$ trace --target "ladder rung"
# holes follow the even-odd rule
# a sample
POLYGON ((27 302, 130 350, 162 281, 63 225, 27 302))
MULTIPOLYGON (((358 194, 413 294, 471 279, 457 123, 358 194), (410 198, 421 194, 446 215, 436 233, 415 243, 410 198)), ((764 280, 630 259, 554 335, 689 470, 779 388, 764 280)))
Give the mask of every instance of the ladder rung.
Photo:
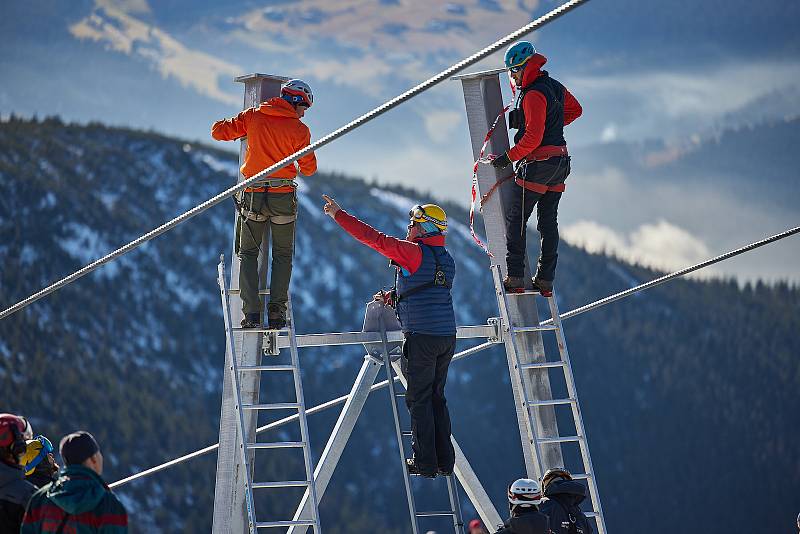
MULTIPOLYGON (((228 289, 227 292, 230 295, 239 295, 240 293, 240 289, 228 289)), ((268 289, 263 289, 259 291, 259 295, 268 295, 270 294, 270 290, 268 289)))
POLYGON ((253 365, 251 366, 239 366, 238 369, 240 371, 294 371, 295 367, 291 365, 253 365))
POLYGON ((558 361, 556 362, 545 362, 531 363, 521 364, 520 367, 522 369, 535 369, 552 368, 561 367, 565 365, 565 361, 558 361))
POLYGON ((266 449, 289 448, 301 448, 305 446, 305 442, 301 441, 297 442, 286 441, 288 442, 280 442, 248 443, 247 446, 248 449, 266 449))
POLYGON ((565 399, 558 399, 537 401, 533 401, 529 402, 529 406, 547 406, 562 405, 571 404, 576 402, 576 400, 572 398, 565 399))
POLYGON ((231 329, 235 332, 240 332, 254 334, 274 333, 278 333, 286 331, 288 327, 284 327, 284 329, 271 329, 263 327, 249 328, 235 327, 231 329))
POLYGON ((583 473, 575 473, 577 474, 572 474, 572 479, 577 480, 585 480, 591 478, 591 474, 583 473))
POLYGON ((399 397, 406 397, 406 394, 404 393, 398 393, 394 396, 399 397))
MULTIPOLYGON (((526 290, 524 291, 506 291, 506 295, 510 297, 513 296, 541 296, 541 293, 537 291, 530 290, 526 290)), ((546 298, 550 298, 548 297, 543 297, 546 298)))
POLYGON ((400 433, 404 436, 413 436, 412 431, 403 431, 400 433))
POLYGON ((595 517, 599 517, 599 513, 598 515, 597 512, 591 511, 587 512, 584 512, 584 515, 588 518, 595 517))
POLYGON ((306 480, 295 480, 293 481, 263 482, 253 483, 251 488, 255 489, 284 488, 289 487, 302 487, 310 485, 310 482, 306 480))
POLYGON ((316 523, 312 520, 299 520, 295 521, 283 521, 261 522, 256 522, 256 528, 274 528, 296 526, 316 526, 316 523))
POLYGON ((577 442, 582 441, 584 437, 578 436, 558 436, 560 437, 555 437, 536 439, 540 443, 554 443, 577 442))
POLYGON ((453 516, 455 512, 451 511, 431 511, 429 512, 417 512, 415 515, 418 517, 430 517, 449 516, 453 516))
POLYGON ((298 403, 273 403, 271 404, 243 404, 242 407, 245 410, 270 410, 293 409, 298 409, 302 406, 298 403))
POLYGON ((510 327, 509 331, 513 334, 531 332, 535 332, 550 331, 557 330, 557 327, 554 325, 547 325, 543 326, 536 326, 514 327, 510 327))

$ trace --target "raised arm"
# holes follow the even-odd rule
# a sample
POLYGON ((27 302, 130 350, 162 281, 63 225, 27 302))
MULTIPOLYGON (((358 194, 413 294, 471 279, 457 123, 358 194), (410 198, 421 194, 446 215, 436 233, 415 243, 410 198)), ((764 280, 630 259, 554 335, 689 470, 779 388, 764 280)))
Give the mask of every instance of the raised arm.
POLYGON ((248 114, 252 113, 252 108, 241 112, 235 117, 218 121, 212 125, 211 134, 214 139, 222 141, 230 141, 238 139, 247 135, 247 128, 246 124, 248 114))
POLYGON ((419 267, 422 261, 422 252, 419 245, 410 241, 393 237, 378 231, 369 225, 342 210, 330 197, 323 195, 327 203, 324 208, 325 213, 329 215, 349 234, 357 240, 375 250, 384 256, 392 260, 409 273, 413 274, 419 267))

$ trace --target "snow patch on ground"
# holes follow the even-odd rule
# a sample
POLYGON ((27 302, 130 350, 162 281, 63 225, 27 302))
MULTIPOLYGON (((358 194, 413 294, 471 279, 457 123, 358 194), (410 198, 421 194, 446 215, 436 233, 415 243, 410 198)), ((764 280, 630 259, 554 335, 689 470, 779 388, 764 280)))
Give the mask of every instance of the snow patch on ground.
POLYGON ((222 160, 210 154, 202 152, 198 152, 197 157, 198 159, 212 170, 216 172, 224 173, 238 180, 239 172, 239 167, 238 162, 222 160))
MULTIPOLYGON (((607 263, 607 267, 612 273, 616 275, 624 281, 624 283, 630 287, 634 287, 640 284, 641 282, 629 273, 618 264, 610 261, 607 263)), ((639 296, 638 292, 635 296, 639 296)))
POLYGON ((103 203, 107 210, 113 210, 119 197, 117 194, 106 192, 99 192, 98 194, 99 200, 103 203))
POLYGON ((402 212, 407 212, 416 202, 408 197, 389 191, 382 190, 377 188, 371 188, 369 192, 371 196, 388 205, 393 207, 402 212))
MULTIPOLYGON (((60 247, 71 256, 84 264, 92 262, 108 253, 111 249, 107 242, 103 239, 97 231, 85 225, 73 222, 69 222, 64 225, 65 230, 69 236, 60 240, 60 247)), ((99 271, 104 275, 112 279, 119 271, 119 266, 112 262, 106 265, 99 271)))
POLYGON ((55 207, 57 199, 52 191, 48 191, 44 196, 42 196, 39 202, 38 209, 42 209, 51 208, 55 207))
POLYGON ((19 258, 21 265, 33 265, 37 260, 39 256, 36 251, 34 247, 29 244, 26 244, 22 247, 19 258))

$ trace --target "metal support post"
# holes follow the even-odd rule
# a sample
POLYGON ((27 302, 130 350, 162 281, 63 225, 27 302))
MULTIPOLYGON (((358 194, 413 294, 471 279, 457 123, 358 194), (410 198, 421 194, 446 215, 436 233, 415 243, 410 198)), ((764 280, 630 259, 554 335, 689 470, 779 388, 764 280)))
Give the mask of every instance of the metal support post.
MULTIPOLYGON (((501 71, 496 70, 453 77, 461 82, 464 95, 473 155, 477 160, 487 132, 503 108, 502 94, 498 75, 501 71)), ((488 247, 493 257, 490 263, 499 265, 503 274, 507 274, 505 212, 520 190, 510 179, 504 184, 488 199, 482 211, 488 247)), ((521 388, 512 378, 512 387, 521 437, 523 454, 528 477, 538 479, 541 475, 534 451, 534 438, 525 422, 527 415, 521 388)), ((524 332, 518 334, 516 342, 522 364, 546 361, 540 332, 524 332)), ((509 321, 512 326, 525 326, 538 325, 539 321, 534 299, 511 299, 509 306, 509 321)), ((530 385, 529 392, 536 400, 550 400, 552 396, 549 379, 546 373, 525 370, 527 380, 530 385)), ((480 164, 478 170, 478 188, 480 195, 485 194, 500 180, 513 171, 508 170, 498 171, 491 166, 480 164)), ((537 408, 536 423, 539 435, 558 435, 554 408, 550 406, 537 408)), ((488 146, 488 153, 500 154, 508 151, 509 145, 505 116, 501 118, 488 146)), ((559 443, 543 445, 543 464, 548 465, 563 465, 563 460, 559 443)), ((505 343, 510 375, 514 376, 515 359, 511 356, 513 349, 509 346, 512 340, 506 336, 505 343)), ((530 267, 526 256, 526 278, 530 281, 530 267)))
MULTIPOLYGON (((237 451, 241 445, 238 437, 233 384, 229 373, 223 373, 223 386, 219 441, 220 445, 217 464, 212 533, 217 534, 226 534, 230 532, 244 532, 247 527, 247 514, 245 504, 244 475, 237 451)), ((279 94, 280 84, 287 78, 260 74, 251 74, 234 80, 245 84, 244 109, 256 106, 268 98, 279 94)), ((242 366, 260 365, 261 345, 261 336, 244 335, 240 332, 234 332, 234 345, 240 347, 237 365, 242 366)), ((241 378, 242 403, 257 404, 259 397, 260 373, 246 373, 241 378)), ((232 326, 237 326, 242 319, 241 300, 239 294, 232 294, 229 302, 232 326)), ((233 249, 230 287, 234 290, 239 290, 239 260, 236 254, 235 231, 234 225, 233 249)), ((255 436, 258 412, 252 411, 244 414, 244 422, 247 436, 255 436)), ((262 242, 260 287, 266 287, 266 279, 263 275, 268 257, 262 242)), ((225 369, 229 369, 232 364, 230 347, 226 347, 225 369)), ((241 143, 240 165, 246 150, 246 138, 241 143)), ((255 451, 248 451, 251 466, 255 451)), ((244 179, 240 174, 239 181, 244 179)))

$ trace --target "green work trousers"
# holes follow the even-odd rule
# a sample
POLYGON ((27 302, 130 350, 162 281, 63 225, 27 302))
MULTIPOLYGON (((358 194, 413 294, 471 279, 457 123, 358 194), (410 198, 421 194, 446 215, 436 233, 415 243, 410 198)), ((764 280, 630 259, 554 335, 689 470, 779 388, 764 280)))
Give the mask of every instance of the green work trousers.
POLYGON ((262 307, 259 295, 258 257, 261 243, 266 226, 270 224, 271 243, 270 294, 270 305, 277 305, 285 314, 292 268, 297 208, 296 193, 245 192, 243 196, 242 206, 246 212, 263 216, 264 220, 254 220, 252 216, 246 217, 239 215, 236 227, 236 253, 240 260, 239 285, 244 313, 262 313, 262 307))

